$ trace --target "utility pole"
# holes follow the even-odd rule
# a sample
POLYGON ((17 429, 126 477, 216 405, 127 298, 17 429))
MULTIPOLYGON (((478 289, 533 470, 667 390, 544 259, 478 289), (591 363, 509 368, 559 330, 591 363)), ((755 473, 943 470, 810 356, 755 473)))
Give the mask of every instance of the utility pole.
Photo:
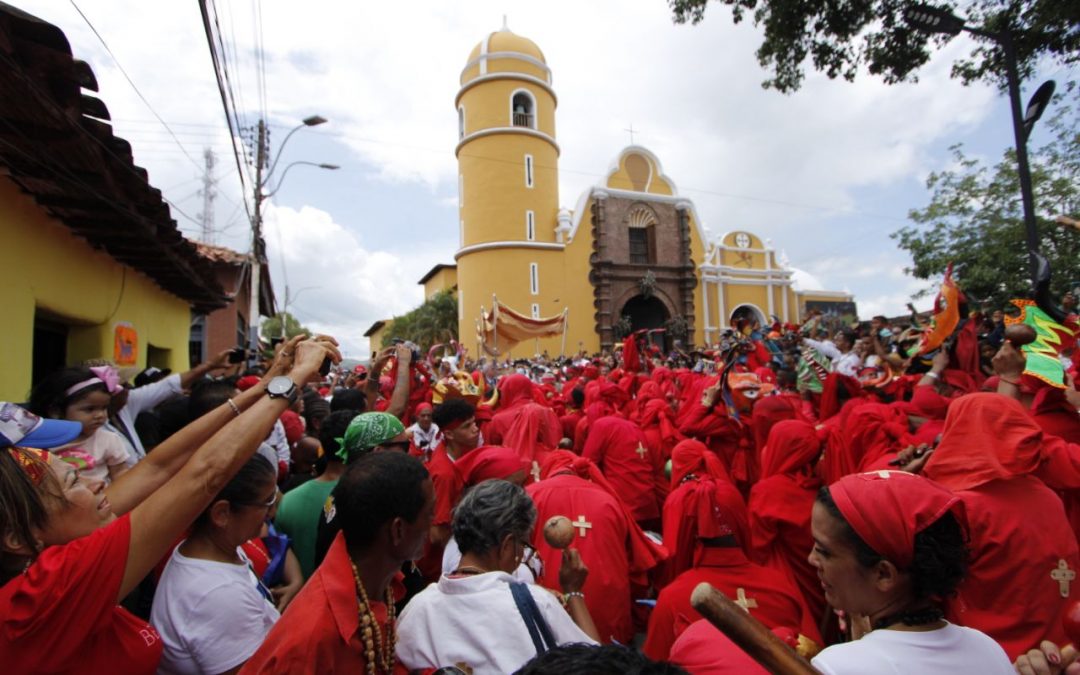
POLYGON ((213 244, 214 202, 216 195, 215 180, 213 174, 216 158, 212 148, 206 148, 204 152, 205 170, 203 177, 203 186, 200 192, 203 199, 203 207, 200 218, 202 228, 201 241, 209 244, 213 244))
POLYGON ((256 173, 254 192, 254 212, 252 220, 252 251, 250 271, 251 275, 249 321, 250 342, 249 347, 249 359, 257 360, 259 345, 260 292, 261 268, 265 261, 265 245, 262 235, 262 213, 261 206, 263 199, 263 168, 266 162, 266 128, 264 120, 260 119, 257 126, 256 173))

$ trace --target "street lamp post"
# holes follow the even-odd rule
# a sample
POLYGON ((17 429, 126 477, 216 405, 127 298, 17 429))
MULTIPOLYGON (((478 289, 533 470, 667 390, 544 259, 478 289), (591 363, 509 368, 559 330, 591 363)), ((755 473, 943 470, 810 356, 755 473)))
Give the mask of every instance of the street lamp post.
POLYGON ((1016 53, 1011 30, 1008 24, 998 33, 968 26, 963 19, 952 14, 947 10, 928 5, 915 5, 905 16, 907 23, 918 30, 955 36, 963 31, 999 42, 1005 56, 1006 76, 1016 151, 1031 279, 1034 291, 1038 277, 1039 243, 1026 142, 1035 124, 1047 106, 1054 90, 1054 81, 1049 81, 1043 84, 1032 98, 1025 113, 1021 113, 1021 96, 1016 53))
MULTIPOLYGON (((278 150, 277 154, 264 177, 263 168, 267 163, 268 146, 265 120, 259 119, 257 128, 256 173, 254 191, 254 207, 252 221, 252 257, 250 270, 249 341, 249 359, 253 361, 257 359, 259 349, 260 283, 262 266, 267 263, 265 251, 265 243, 262 233, 262 203, 276 192, 265 193, 265 187, 273 173, 288 141, 295 132, 305 127, 311 127, 326 123, 326 119, 317 114, 303 119, 301 124, 289 131, 278 150)), ((298 161, 288 165, 282 175, 282 180, 290 167, 298 164, 306 164, 325 169, 339 169, 337 165, 298 161)), ((278 180, 279 190, 282 181, 278 180)))

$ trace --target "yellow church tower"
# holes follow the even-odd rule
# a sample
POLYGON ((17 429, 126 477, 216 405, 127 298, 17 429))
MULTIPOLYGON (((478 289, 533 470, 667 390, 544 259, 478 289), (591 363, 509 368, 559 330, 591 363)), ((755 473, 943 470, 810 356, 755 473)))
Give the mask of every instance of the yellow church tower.
POLYGON ((531 41, 504 27, 484 38, 471 52, 460 78, 461 87, 455 99, 458 118, 459 209, 460 221, 459 249, 456 254, 459 313, 459 337, 472 352, 481 307, 491 309, 493 290, 501 303, 529 318, 545 318, 562 313, 566 302, 563 290, 563 230, 555 231, 559 215, 558 186, 558 149, 555 127, 556 95, 552 87, 552 76, 541 50, 531 41))

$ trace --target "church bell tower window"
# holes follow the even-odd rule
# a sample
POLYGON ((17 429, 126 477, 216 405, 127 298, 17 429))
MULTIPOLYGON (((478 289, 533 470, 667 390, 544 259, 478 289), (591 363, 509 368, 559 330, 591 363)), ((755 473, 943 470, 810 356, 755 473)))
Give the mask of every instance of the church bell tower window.
POLYGON ((535 102, 532 96, 528 91, 520 90, 513 94, 511 101, 511 107, 512 125, 518 127, 536 128, 535 102))

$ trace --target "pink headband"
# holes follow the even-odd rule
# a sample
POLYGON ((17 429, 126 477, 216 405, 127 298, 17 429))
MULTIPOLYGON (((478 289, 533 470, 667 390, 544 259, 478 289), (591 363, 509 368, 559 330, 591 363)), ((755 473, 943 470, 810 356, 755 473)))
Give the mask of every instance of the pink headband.
POLYGON ((110 395, 114 395, 123 389, 118 370, 111 366, 99 366, 88 369, 93 373, 94 377, 88 379, 78 383, 68 388, 65 392, 65 397, 69 397, 78 392, 91 386, 101 383, 105 384, 106 390, 110 395))

